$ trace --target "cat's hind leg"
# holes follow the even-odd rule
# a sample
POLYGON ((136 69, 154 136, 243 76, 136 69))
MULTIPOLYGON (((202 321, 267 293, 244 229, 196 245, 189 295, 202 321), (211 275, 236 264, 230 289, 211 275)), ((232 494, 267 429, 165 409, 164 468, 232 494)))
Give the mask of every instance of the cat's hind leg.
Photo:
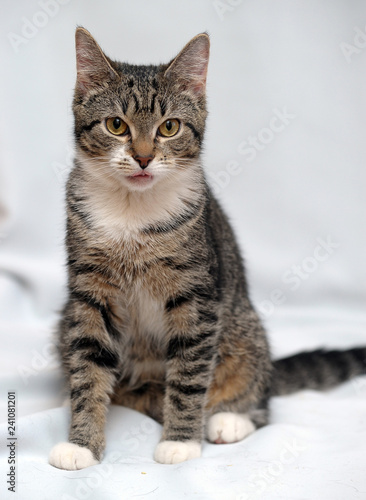
POLYGON ((209 417, 207 424, 206 431, 207 438, 211 443, 221 444, 232 443, 243 440, 247 436, 255 431, 256 427, 250 418, 248 414, 243 414, 231 412, 219 412, 209 417))
POLYGON ((209 442, 219 444, 239 442, 252 433, 257 429, 267 424, 269 415, 268 406, 269 397, 267 381, 265 375, 266 369, 259 375, 252 372, 250 364, 246 365, 238 356, 226 357, 225 362, 218 366, 209 392, 207 406, 208 413, 206 423, 206 436, 209 442))
POLYGON ((210 412, 206 422, 205 430, 206 437, 211 443, 220 444, 232 443, 240 441, 252 433, 257 429, 267 425, 269 417, 268 402, 268 398, 264 396, 261 401, 255 405, 251 404, 244 398, 236 401, 226 403, 224 402, 217 406, 210 412))

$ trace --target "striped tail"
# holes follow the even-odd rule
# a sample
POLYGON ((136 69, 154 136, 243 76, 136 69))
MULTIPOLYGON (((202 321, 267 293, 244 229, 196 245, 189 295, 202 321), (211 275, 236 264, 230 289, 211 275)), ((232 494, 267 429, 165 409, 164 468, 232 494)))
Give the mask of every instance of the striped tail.
POLYGON ((362 347, 345 350, 319 350, 299 353, 273 362, 274 368, 272 394, 276 396, 288 394, 304 389, 325 390, 333 387, 341 383, 359 375, 366 374, 366 347, 362 347))

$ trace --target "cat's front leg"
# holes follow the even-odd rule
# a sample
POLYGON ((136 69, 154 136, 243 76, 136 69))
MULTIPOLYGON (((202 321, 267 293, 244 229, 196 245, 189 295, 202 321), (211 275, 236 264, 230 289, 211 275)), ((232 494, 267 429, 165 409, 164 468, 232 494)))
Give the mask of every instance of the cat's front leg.
POLYGON ((216 353, 217 317, 215 313, 215 305, 209 301, 205 303, 188 301, 182 297, 177 297, 167 303, 171 335, 167 352, 166 387, 163 414, 164 425, 162 439, 155 450, 155 460, 161 463, 168 464, 176 463, 199 457, 201 453, 201 444, 203 436, 204 414, 207 392, 212 378, 212 374, 216 353))
POLYGON ((49 458, 50 464, 61 469, 72 470, 80 469, 96 464, 100 461, 105 445, 104 429, 107 407, 115 380, 115 371, 119 364, 119 358, 116 339, 108 331, 105 324, 110 324, 107 318, 108 312, 107 307, 85 296, 85 300, 81 297, 77 300, 70 301, 61 325, 61 354, 69 384, 70 394, 71 420, 69 435, 69 442, 57 444, 51 451, 49 458))

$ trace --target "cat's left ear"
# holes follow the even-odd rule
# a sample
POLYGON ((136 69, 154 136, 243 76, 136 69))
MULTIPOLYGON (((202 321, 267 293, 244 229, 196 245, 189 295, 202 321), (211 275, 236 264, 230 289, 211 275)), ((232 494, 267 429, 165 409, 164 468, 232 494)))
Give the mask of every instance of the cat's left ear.
POLYGON ((77 81, 76 88, 84 94, 98 86, 102 86, 112 80, 119 78, 119 76, 113 68, 105 55, 93 37, 85 28, 78 27, 75 34, 76 50, 77 74, 77 81))
POLYGON ((206 33, 202 33, 193 38, 182 50, 169 65, 165 72, 165 77, 172 79, 184 89, 192 90, 198 96, 205 94, 207 72, 209 57, 210 42, 209 37, 206 33))

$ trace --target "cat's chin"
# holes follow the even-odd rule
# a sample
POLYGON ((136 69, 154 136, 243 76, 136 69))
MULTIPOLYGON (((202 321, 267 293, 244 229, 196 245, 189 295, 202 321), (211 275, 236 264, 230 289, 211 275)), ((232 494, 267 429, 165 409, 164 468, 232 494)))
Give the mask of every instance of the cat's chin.
POLYGON ((152 175, 139 175, 137 176, 130 176, 124 177, 124 183, 129 190, 132 191, 144 191, 150 189, 156 182, 156 177, 152 175))

